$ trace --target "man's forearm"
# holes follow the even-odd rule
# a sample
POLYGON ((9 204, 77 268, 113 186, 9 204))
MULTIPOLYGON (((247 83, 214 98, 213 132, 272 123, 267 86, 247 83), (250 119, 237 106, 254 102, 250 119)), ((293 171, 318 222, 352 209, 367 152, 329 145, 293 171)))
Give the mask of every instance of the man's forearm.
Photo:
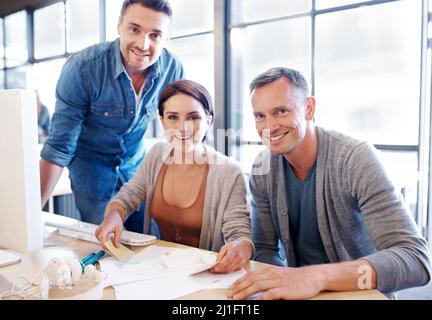
POLYGON ((367 260, 363 260, 359 260, 328 264, 324 264, 306 267, 316 269, 312 272, 319 274, 320 280, 323 286, 323 291, 351 291, 367 289, 375 289, 377 286, 376 272, 371 264, 367 260))
POLYGON ((41 199, 41 204, 43 208, 47 202, 59 179, 63 171, 63 167, 57 165, 47 161, 41 158, 40 163, 40 177, 41 199))

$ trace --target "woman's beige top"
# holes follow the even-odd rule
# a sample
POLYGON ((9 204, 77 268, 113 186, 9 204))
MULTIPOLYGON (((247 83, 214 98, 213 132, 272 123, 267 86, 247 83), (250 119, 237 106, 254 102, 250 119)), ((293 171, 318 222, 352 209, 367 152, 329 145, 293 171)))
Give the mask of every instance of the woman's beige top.
POLYGON ((168 166, 163 165, 157 179, 150 207, 150 211, 152 216, 158 224, 161 238, 163 240, 179 243, 195 247, 199 247, 200 238, 203 216, 204 203, 207 177, 208 173, 208 165, 192 165, 195 169, 198 168, 201 180, 199 192, 196 198, 191 205, 185 208, 168 203, 164 197, 163 188, 168 166), (205 166, 203 174, 200 168, 201 166, 205 166))

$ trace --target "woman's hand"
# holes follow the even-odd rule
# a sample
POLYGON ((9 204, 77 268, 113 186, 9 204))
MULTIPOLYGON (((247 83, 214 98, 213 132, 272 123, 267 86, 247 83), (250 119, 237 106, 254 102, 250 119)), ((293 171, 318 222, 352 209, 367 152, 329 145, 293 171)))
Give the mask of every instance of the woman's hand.
POLYGON ((214 273, 229 273, 233 271, 238 270, 244 267, 251 257, 253 250, 252 244, 245 240, 235 240, 224 245, 221 249, 217 257, 217 263, 210 271, 214 273))
POLYGON ((114 207, 112 208, 108 208, 103 221, 100 225, 95 232, 95 236, 101 243, 103 248, 106 249, 104 243, 110 239, 110 233, 114 233, 113 243, 115 247, 119 247, 120 243, 120 237, 122 232, 123 226, 123 216, 121 212, 118 208, 114 207))

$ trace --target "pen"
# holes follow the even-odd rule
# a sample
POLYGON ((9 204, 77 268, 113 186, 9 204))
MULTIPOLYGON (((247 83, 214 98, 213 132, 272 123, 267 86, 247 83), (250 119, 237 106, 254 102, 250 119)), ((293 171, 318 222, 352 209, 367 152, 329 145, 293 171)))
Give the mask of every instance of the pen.
POLYGON ((105 255, 105 251, 101 250, 99 252, 95 253, 91 253, 83 258, 81 259, 82 271, 83 273, 86 265, 94 264, 101 258, 105 255))

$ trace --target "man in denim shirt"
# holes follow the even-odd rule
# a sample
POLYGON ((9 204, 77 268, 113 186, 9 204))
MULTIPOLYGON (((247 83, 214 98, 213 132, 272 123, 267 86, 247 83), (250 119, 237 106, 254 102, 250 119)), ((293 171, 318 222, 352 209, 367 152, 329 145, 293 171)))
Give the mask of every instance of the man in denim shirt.
MULTIPOLYGON (((53 115, 50 134, 41 152, 40 170, 41 176, 41 192, 42 206, 46 203, 60 176, 64 167, 68 167, 76 204, 83 221, 99 224, 102 220, 106 204, 122 185, 131 178, 144 156, 143 137, 149 123, 156 114, 159 95, 165 85, 183 77, 183 68, 180 62, 164 48, 168 39, 172 13, 169 3, 164 0, 125 0, 122 7, 118 27, 120 38, 112 42, 101 43, 85 49, 71 56, 65 64, 56 88, 56 109, 53 115)), ((129 220, 124 224, 127 229, 138 232, 143 232, 143 207, 140 212, 131 216, 136 221, 129 220)))

